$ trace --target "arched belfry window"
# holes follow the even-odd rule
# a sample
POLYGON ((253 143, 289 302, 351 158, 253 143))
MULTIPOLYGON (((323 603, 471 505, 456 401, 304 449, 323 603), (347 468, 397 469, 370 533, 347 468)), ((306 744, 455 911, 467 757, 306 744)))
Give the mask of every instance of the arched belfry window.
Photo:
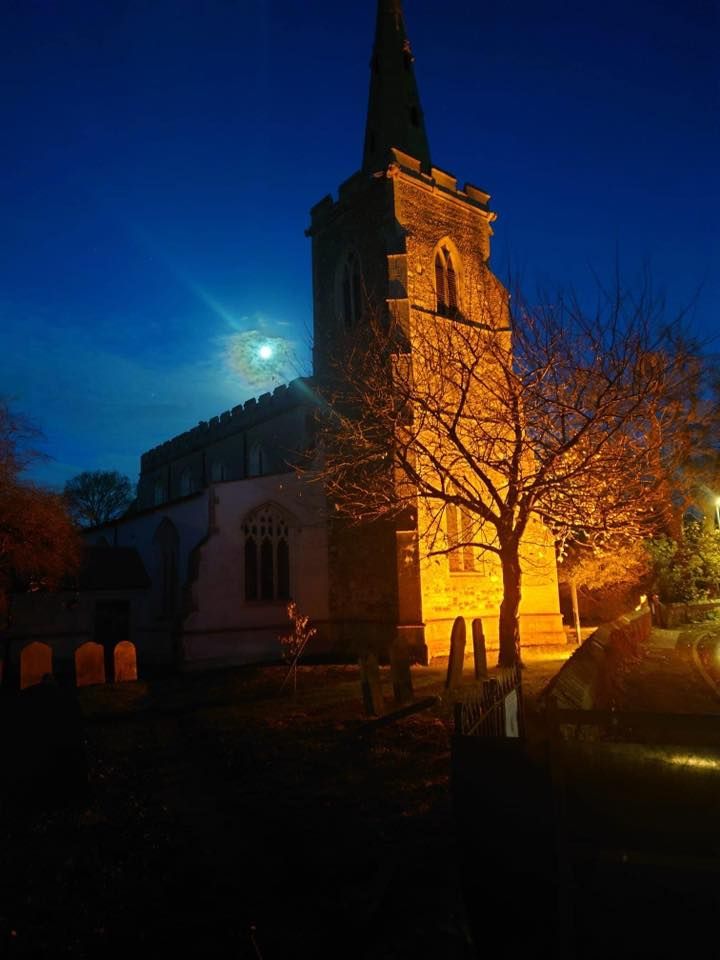
POLYGON ((356 253, 351 252, 346 255, 342 261, 340 283, 341 289, 340 304, 339 304, 345 328, 349 330, 355 327, 361 319, 363 308, 363 296, 361 272, 359 259, 356 253))
POLYGON ((435 280, 437 304, 437 313, 443 316, 453 317, 457 314, 459 306, 458 296, 457 257, 446 245, 442 245, 435 253, 435 280))
POLYGON ((289 526, 287 518, 279 508, 271 504, 266 504, 249 515, 243 524, 244 544, 244 593, 246 601, 283 601, 290 599, 289 548, 289 526))

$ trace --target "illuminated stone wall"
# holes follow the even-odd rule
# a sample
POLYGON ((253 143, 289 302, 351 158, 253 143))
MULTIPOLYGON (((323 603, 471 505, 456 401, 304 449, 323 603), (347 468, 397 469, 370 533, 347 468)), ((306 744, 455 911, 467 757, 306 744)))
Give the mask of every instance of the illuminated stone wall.
MULTIPOLYGON (((487 207, 488 196, 472 187, 458 192, 454 179, 433 167, 431 179, 417 170, 410 159, 396 154, 399 163, 389 171, 393 181, 396 218, 406 238, 406 253, 389 256, 390 307, 405 323, 412 342, 427 325, 452 325, 455 321, 437 316, 434 268, 435 254, 441 244, 451 251, 457 275, 458 315, 473 321, 499 327, 509 327, 506 293, 487 266, 494 215, 487 207)), ((482 618, 487 640, 492 647, 498 644, 498 616, 502 593, 502 577, 498 558, 488 551, 475 554, 474 571, 452 571, 448 555, 429 556, 439 542, 430 543, 424 532, 429 525, 430 511, 419 504, 421 606, 429 657, 448 654, 451 626, 455 617, 482 618)), ((537 521, 528 530, 521 549, 523 572, 521 612, 521 636, 524 643, 563 643, 565 639, 559 607, 557 575, 552 538, 545 527, 537 521)), ((495 375, 488 367, 488 379, 495 375)))
MULTIPOLYGON (((454 177, 436 167, 423 173, 419 162, 395 149, 391 165, 382 175, 357 174, 341 186, 337 201, 328 196, 312 210, 309 233, 313 242, 315 373, 320 380, 333 378, 332 358, 341 358, 346 331, 342 322, 338 275, 348 251, 355 251, 360 262, 368 310, 391 310, 411 337, 414 324, 451 322, 438 317, 434 277, 434 255, 441 243, 450 249, 458 272, 459 314, 486 323, 488 311, 507 325, 506 292, 487 266, 494 213, 488 208, 489 194, 468 184, 460 190, 454 177)), ((329 602, 335 624, 354 620, 357 627, 394 619, 396 630, 406 631, 415 650, 423 648, 423 632, 428 655, 447 654, 451 623, 456 616, 483 617, 490 644, 497 643, 497 625, 502 581, 497 560, 485 552, 475 572, 451 573, 447 557, 429 558, 430 545, 421 542, 419 551, 413 549, 414 531, 346 531, 339 525, 329 528, 329 602)), ((523 642, 564 642, 553 547, 547 531, 539 525, 527 538, 521 621, 523 642)), ((422 503, 417 528, 423 530, 422 503)))
MULTIPOLYGON (((429 549, 421 550, 423 557, 420 565, 425 636, 429 658, 448 655, 452 623, 456 616, 463 616, 469 624, 473 618, 481 617, 488 646, 498 647, 498 610, 502 599, 502 580, 499 559, 489 552, 482 553, 476 563, 476 572, 451 572, 448 556, 428 557, 429 549)), ((545 644, 562 643, 566 641, 559 609, 557 578, 553 545, 548 531, 539 522, 525 539, 526 548, 523 569, 522 600, 520 610, 521 641, 525 644, 545 644)))

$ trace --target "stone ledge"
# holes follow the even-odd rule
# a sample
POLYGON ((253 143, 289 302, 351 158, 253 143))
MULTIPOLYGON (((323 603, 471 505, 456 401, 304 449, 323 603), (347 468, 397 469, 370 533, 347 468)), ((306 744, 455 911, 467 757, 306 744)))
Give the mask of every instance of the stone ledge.
POLYGON ((619 668, 639 655, 641 643, 649 637, 651 628, 651 612, 646 608, 629 615, 620 617, 613 621, 598 628, 575 652, 550 683, 542 695, 546 702, 551 699, 556 707, 563 709, 579 709, 584 710, 609 708, 612 704, 619 668))

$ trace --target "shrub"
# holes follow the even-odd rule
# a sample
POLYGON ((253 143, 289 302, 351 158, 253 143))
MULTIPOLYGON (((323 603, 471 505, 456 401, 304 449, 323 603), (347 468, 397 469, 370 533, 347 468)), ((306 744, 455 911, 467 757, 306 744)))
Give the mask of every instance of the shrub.
POLYGON ((691 602, 718 595, 718 582, 720 578, 720 535, 714 531, 708 531, 696 522, 690 522, 685 527, 682 540, 677 541, 662 535, 647 542, 646 547, 652 559, 654 590, 663 602, 691 602))

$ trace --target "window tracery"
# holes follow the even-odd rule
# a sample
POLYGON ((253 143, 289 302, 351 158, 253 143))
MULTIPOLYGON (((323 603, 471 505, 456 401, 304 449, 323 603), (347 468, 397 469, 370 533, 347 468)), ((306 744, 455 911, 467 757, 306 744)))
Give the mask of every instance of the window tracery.
POLYGON ((282 601, 290 599, 289 544, 289 526, 286 518, 277 507, 270 504, 261 507, 248 516, 243 524, 244 544, 244 593, 246 601, 282 601))
POLYGON ((466 510, 454 504, 446 504, 447 537, 449 550, 448 555, 449 568, 451 572, 475 572, 477 568, 475 551, 472 545, 473 535, 472 521, 466 510))

